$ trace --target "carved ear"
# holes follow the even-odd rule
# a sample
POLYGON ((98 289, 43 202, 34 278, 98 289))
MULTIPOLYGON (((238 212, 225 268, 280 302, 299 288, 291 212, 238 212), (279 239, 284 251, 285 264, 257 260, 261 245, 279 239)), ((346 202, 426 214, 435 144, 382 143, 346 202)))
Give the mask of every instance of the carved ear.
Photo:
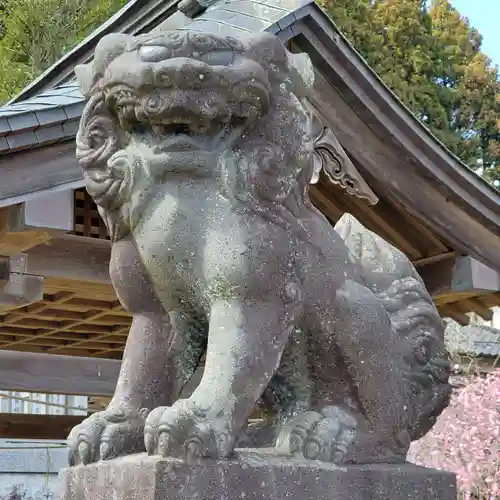
POLYGON ((293 54, 289 53, 288 55, 291 72, 291 76, 293 91, 298 97, 306 97, 314 85, 314 67, 308 55, 303 53, 299 54, 293 54))
POLYGON ((93 65, 94 72, 96 77, 99 77, 103 75, 108 65, 117 57, 125 52, 130 43, 132 43, 134 39, 132 36, 120 33, 114 33, 105 36, 99 41, 96 47, 94 56, 93 65))
POLYGON ((102 77, 107 67, 111 62, 114 59, 125 52, 129 44, 134 39, 131 36, 118 33, 104 36, 98 43, 95 49, 94 58, 92 63, 79 65, 75 66, 75 73, 80 86, 80 89, 84 96, 90 97, 96 84, 102 77))
POLYGON ((85 97, 90 97, 95 83, 94 80, 94 73, 93 69, 92 64, 84 64, 75 66, 74 70, 77 80, 79 84, 80 90, 85 97))

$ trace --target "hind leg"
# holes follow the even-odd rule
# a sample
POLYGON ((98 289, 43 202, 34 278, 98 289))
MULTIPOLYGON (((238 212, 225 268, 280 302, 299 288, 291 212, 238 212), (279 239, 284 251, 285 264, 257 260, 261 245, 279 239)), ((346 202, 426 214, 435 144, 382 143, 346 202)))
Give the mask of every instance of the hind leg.
POLYGON ((407 397, 400 367, 400 354, 394 348, 397 343, 388 313, 379 300, 371 291, 354 281, 348 280, 337 294, 336 308, 340 311, 340 318, 334 325, 333 333, 352 384, 353 392, 360 413, 366 421, 366 428, 360 430, 354 444, 347 457, 349 461, 357 463, 392 462, 404 462, 410 442, 407 422, 408 416, 407 397))
POLYGON ((279 451, 288 454, 301 454, 309 458, 317 458, 328 461, 365 463, 382 462, 404 462, 409 441, 405 423, 405 399, 402 389, 403 385, 394 354, 389 351, 393 342, 390 320, 384 308, 368 289, 352 281, 347 281, 337 293, 333 304, 320 303, 319 310, 314 310, 308 315, 309 327, 315 332, 314 339, 315 346, 311 364, 311 376, 316 384, 311 409, 286 423, 281 432, 277 445, 279 451))
POLYGON ((179 395, 183 387, 193 374, 204 348, 204 326, 191 311, 176 310, 166 315, 151 286, 131 239, 125 239, 113 245, 111 265, 111 277, 121 304, 134 315, 126 345, 119 377, 113 398, 105 410, 95 413, 73 429, 68 437, 70 465, 74 465, 144 451, 144 424, 148 412, 157 406, 171 404, 179 395))

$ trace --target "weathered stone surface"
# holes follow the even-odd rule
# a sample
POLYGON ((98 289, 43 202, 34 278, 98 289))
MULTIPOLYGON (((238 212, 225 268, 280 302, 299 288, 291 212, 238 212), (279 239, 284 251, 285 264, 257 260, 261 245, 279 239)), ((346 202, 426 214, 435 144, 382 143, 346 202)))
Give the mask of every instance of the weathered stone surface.
POLYGON ((236 38, 181 29, 135 37, 122 34, 102 37, 92 62, 77 71, 87 102, 77 137, 77 155, 88 187, 107 225, 113 242, 110 273, 119 300, 134 317, 115 394, 107 410, 94 414, 72 431, 69 440, 71 465, 86 464, 146 450, 151 455, 191 459, 195 457, 230 458, 237 442, 251 441, 245 447, 274 446, 281 455, 339 463, 404 463, 409 444, 428 430, 447 403, 449 364, 443 342, 443 324, 424 285, 406 256, 352 219, 342 220, 334 229, 310 202, 307 188, 318 168, 356 194, 363 188, 369 201, 377 199, 348 167, 333 139, 315 129, 307 100, 315 75, 307 56, 290 54, 276 37, 263 33, 236 38), (179 398, 205 350, 206 360, 202 380, 187 399, 179 398), (249 415, 260 400, 271 418, 245 433, 249 415))
POLYGON ((225 461, 204 460, 189 465, 174 459, 164 459, 142 455, 131 456, 93 465, 75 467, 61 471, 64 494, 60 500, 280 500, 456 500, 455 477, 451 474, 408 464, 396 465, 373 465, 339 467, 325 463, 277 457, 270 451, 238 450, 236 458, 225 461))

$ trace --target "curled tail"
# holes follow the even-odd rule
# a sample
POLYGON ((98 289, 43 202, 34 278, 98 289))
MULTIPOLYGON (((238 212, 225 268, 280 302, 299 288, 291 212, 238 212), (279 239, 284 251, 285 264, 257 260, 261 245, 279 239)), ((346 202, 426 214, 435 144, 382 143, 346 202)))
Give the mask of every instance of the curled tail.
POLYGON ((396 344, 388 347, 388 356, 393 356, 399 360, 403 377, 401 383, 405 385, 408 430, 411 440, 417 440, 429 431, 444 408, 448 405, 451 394, 451 387, 448 382, 451 367, 448 355, 444 345, 444 324, 427 290, 423 281, 406 255, 366 228, 350 214, 346 214, 335 224, 335 229, 344 241, 350 252, 352 262, 357 269, 360 282, 373 292, 383 304, 389 315, 396 340, 396 344))

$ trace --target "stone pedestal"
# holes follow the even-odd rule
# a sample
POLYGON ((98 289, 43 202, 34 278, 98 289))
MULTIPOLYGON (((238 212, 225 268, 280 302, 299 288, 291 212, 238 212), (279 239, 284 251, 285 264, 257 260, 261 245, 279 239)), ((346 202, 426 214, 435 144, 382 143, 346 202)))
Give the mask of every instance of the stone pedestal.
POLYGON ((422 468, 409 464, 336 467, 328 464, 277 457, 272 451, 260 450, 240 450, 234 459, 226 461, 215 461, 207 460, 193 464, 186 464, 177 460, 137 455, 91 465, 61 470, 63 500, 281 500, 456 500, 455 478, 453 474, 422 468))

